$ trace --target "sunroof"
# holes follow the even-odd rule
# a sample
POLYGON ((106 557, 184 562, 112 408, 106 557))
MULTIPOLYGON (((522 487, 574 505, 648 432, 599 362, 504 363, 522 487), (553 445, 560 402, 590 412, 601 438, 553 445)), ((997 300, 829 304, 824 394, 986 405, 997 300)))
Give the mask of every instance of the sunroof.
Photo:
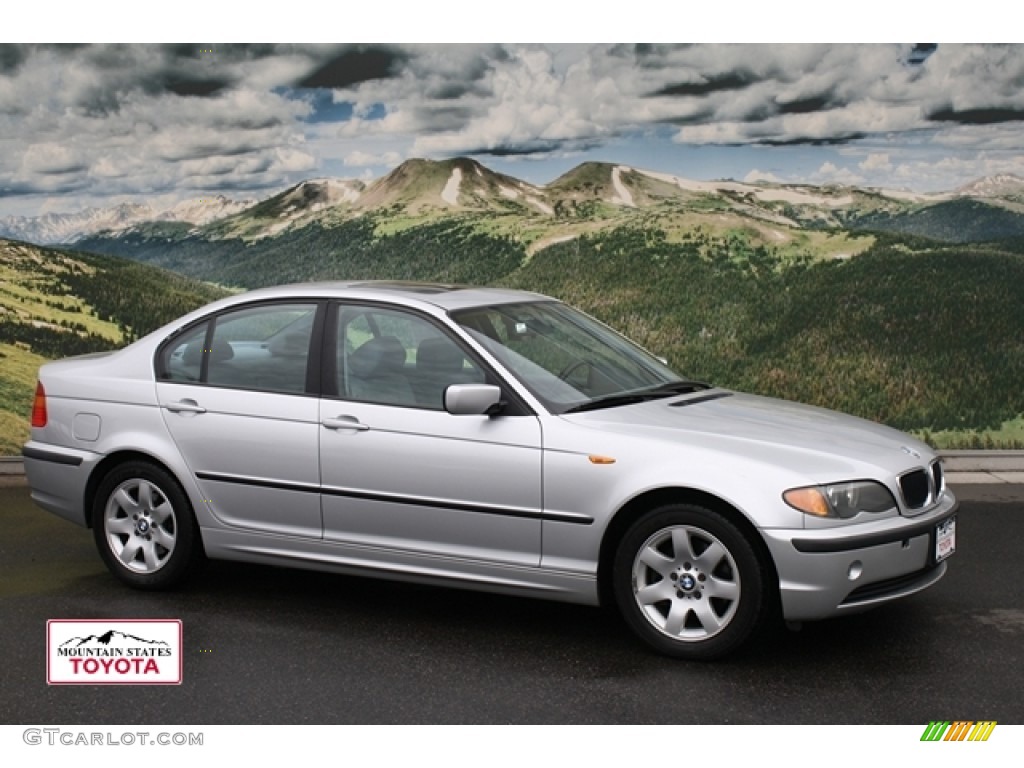
POLYGON ((384 290, 390 290, 427 295, 439 294, 461 289, 462 286, 450 284, 409 282, 393 281, 395 282, 368 282, 363 284, 364 286, 384 290))

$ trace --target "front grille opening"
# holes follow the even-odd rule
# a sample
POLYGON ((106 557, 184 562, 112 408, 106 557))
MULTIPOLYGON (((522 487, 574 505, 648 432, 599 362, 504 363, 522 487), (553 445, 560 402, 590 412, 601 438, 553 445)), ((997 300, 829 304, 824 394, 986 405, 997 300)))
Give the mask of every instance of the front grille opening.
POLYGON ((942 492, 944 488, 944 477, 942 465, 938 460, 931 465, 935 496, 938 497, 942 492))
POLYGON ((919 469, 901 476, 899 482, 905 505, 910 509, 920 509, 927 503, 929 496, 929 478, 927 472, 923 469, 919 469))

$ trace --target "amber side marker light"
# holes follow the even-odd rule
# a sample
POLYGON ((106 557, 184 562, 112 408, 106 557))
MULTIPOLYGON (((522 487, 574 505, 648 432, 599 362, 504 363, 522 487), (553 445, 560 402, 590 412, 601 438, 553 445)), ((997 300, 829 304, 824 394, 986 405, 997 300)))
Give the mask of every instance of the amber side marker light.
POLYGON ((816 488, 801 488, 787 491, 783 494, 783 499, 791 506, 805 513, 821 517, 827 517, 830 513, 830 509, 824 495, 816 488))
POLYGON ((41 382, 37 382, 37 386, 34 399, 31 418, 31 427, 36 428, 46 427, 48 420, 45 391, 41 382))
POLYGON ((606 465, 613 464, 616 462, 616 458, 600 455, 589 455, 588 457, 589 461, 593 464, 602 465, 606 465))

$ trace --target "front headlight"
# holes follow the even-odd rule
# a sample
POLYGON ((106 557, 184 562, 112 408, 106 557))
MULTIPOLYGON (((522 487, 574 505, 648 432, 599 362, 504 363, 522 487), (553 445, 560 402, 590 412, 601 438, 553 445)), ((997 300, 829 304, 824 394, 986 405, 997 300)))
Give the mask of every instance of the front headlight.
POLYGON ((855 481, 851 482, 791 489, 782 494, 786 503, 799 511, 818 517, 851 518, 863 512, 870 513, 882 513, 896 508, 896 502, 887 488, 878 482, 870 481, 855 481))

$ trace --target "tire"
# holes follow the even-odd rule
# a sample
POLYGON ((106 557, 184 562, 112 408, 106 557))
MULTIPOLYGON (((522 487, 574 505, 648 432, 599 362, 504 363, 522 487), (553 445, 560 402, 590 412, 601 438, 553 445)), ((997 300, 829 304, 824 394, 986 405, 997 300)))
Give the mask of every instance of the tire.
POLYGON ((680 504, 661 507, 641 517, 625 534, 616 550, 612 574, 612 586, 616 604, 627 625, 652 648, 666 655, 691 660, 713 660, 735 651, 748 639, 758 625, 767 603, 765 570, 749 540, 732 522, 716 512, 696 505, 680 504))
POLYGON ((182 583, 197 570, 205 557, 191 505, 177 481, 165 470, 149 462, 131 461, 117 466, 101 481, 94 499, 92 518, 94 537, 100 555, 111 572, 122 581, 136 589, 153 590, 167 589, 182 583))

